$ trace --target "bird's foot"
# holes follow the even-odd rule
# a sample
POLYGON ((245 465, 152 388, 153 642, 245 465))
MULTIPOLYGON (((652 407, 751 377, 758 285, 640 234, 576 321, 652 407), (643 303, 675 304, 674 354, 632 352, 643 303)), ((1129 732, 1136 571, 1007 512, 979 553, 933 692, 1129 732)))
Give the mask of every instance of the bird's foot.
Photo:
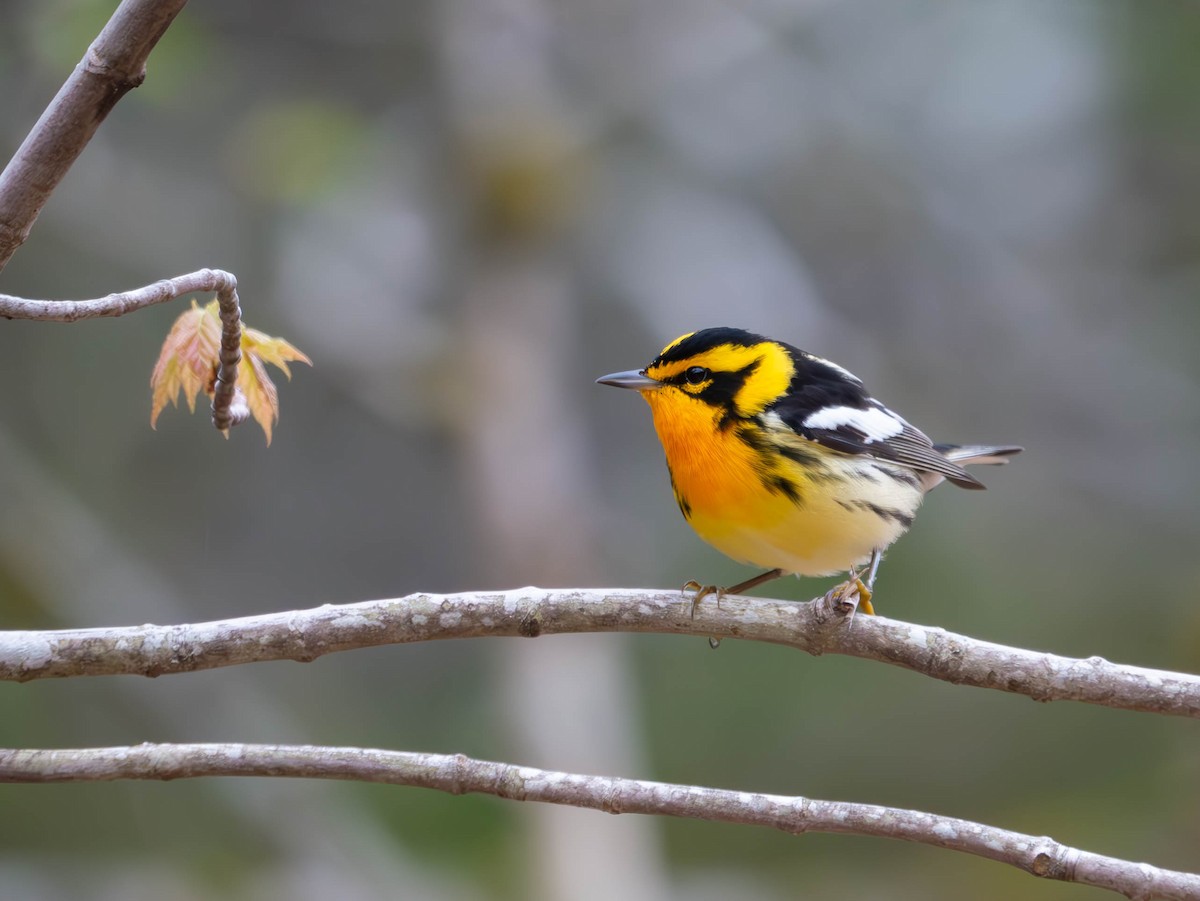
POLYGON ((728 592, 727 588, 720 587, 713 585, 703 585, 695 580, 688 580, 681 589, 682 593, 693 592, 691 600, 691 618, 694 619, 697 608, 703 599, 715 593, 718 609, 722 600, 728 592))
POLYGON ((851 573, 851 577, 846 581, 835 586, 826 596, 827 602, 835 609, 844 614, 848 613, 852 620, 854 615, 860 610, 868 615, 874 615, 875 611, 871 602, 874 593, 862 580, 858 575, 851 573))

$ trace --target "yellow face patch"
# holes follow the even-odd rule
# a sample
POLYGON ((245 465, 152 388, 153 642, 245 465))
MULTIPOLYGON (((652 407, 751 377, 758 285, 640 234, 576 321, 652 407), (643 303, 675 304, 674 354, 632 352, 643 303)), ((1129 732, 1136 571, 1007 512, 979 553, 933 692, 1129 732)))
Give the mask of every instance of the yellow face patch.
MULTIPOLYGON (((722 374, 738 375, 742 378, 731 398, 734 411, 740 418, 756 415, 786 391, 795 373, 794 365, 787 351, 777 343, 767 341, 748 346, 733 344, 721 344, 683 359, 653 364, 645 370, 647 376, 662 381, 676 380, 672 387, 692 396, 699 396, 722 374)), ((689 333, 668 344, 660 354, 660 358, 689 337, 689 333)))

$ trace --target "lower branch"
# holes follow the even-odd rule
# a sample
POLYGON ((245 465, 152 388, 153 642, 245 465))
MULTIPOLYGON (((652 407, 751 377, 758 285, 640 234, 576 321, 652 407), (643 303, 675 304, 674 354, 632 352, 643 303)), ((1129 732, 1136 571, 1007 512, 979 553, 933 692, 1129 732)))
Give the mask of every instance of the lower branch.
POLYGON ((244 402, 235 404, 237 375, 240 361, 241 313, 235 275, 222 270, 202 269, 195 272, 159 281, 144 287, 91 300, 69 301, 33 300, 0 294, 0 318, 73 323, 83 319, 120 316, 144 308, 196 293, 215 293, 219 304, 222 330, 218 370, 212 405, 213 424, 223 432, 249 418, 250 412, 244 402))
POLYGON ((496 636, 522 637, 581 632, 654 632, 752 640, 787 645, 813 654, 838 653, 890 663, 949 682, 1019 693, 1040 701, 1071 700, 1118 708, 1200 718, 1200 676, 1115 664, 1098 657, 1076 659, 995 644, 942 630, 868 615, 847 616, 847 608, 828 597, 804 603, 741 596, 700 603, 693 616, 691 600, 678 592, 628 589, 528 589, 443 595, 428 594, 185 625, 0 632, 0 681, 25 681, 42 678, 127 674, 154 676, 271 660, 311 661, 325 654, 365 647, 442 639, 496 636))
POLYGON ((613 777, 580 775, 471 759, 461 755, 441 755, 354 748, 227 744, 146 744, 130 747, 53 750, 0 750, 0 783, 89 782, 125 779, 152 780, 222 776, 260 776, 337 779, 429 788, 456 794, 482 793, 519 801, 538 801, 619 813, 652 814, 775 828, 789 833, 830 832, 899 839, 962 852, 1005 863, 1040 877, 1104 888, 1137 899, 1159 898, 1200 901, 1200 876, 1117 859, 1072 848, 1053 840, 925 812, 865 804, 741 792, 613 777))

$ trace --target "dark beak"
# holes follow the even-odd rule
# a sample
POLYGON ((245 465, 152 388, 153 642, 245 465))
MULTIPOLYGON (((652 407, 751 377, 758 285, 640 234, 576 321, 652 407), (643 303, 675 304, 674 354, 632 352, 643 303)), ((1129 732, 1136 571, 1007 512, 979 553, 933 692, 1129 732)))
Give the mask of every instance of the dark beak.
POLYGON ((638 370, 630 370, 610 374, 597 379, 597 383, 611 386, 645 391, 659 389, 664 384, 645 375, 644 371, 638 370))

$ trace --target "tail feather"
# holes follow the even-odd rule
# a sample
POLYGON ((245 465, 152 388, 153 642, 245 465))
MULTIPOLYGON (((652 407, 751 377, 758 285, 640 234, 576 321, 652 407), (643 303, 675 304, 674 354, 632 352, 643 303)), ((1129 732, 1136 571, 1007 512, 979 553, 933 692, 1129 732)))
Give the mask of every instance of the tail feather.
MULTIPOLYGON (((1024 448, 1013 445, 992 446, 988 445, 966 445, 940 444, 934 446, 945 458, 959 467, 970 465, 1001 465, 1007 463, 1009 457, 1021 452, 1024 448)), ((981 490, 987 486, 963 470, 960 476, 945 474, 947 479, 960 487, 981 490)), ((925 490, 929 490, 941 481, 942 474, 922 474, 925 481, 925 490)))
POLYGON ((1002 465, 1008 463, 1008 458, 1023 451, 1023 447, 1012 445, 993 446, 985 445, 959 445, 941 444, 934 447, 948 459, 960 465, 1002 465))

